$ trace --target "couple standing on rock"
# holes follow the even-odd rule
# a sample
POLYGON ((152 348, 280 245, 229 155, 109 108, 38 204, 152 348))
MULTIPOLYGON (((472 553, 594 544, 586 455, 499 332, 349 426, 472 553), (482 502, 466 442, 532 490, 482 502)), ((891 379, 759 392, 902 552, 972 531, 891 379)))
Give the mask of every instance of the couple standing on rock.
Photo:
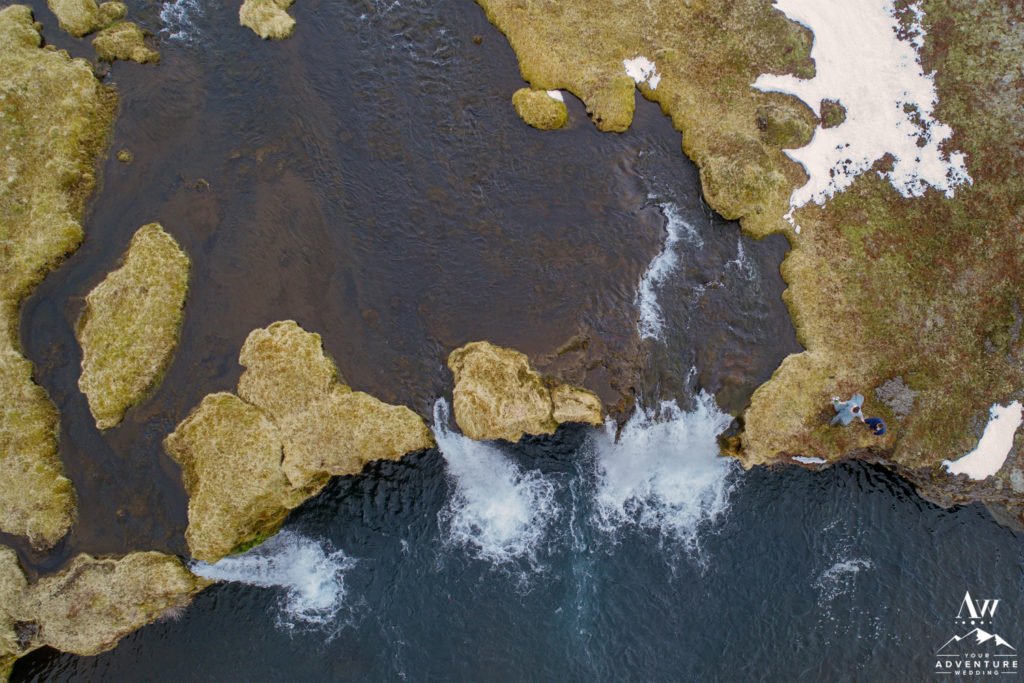
POLYGON ((884 422, 880 417, 864 418, 861 407, 865 398, 857 392, 847 401, 842 401, 836 396, 832 397, 833 407, 837 413, 830 422, 831 427, 837 424, 846 426, 856 418, 870 427, 874 435, 880 436, 886 434, 886 427, 884 422))

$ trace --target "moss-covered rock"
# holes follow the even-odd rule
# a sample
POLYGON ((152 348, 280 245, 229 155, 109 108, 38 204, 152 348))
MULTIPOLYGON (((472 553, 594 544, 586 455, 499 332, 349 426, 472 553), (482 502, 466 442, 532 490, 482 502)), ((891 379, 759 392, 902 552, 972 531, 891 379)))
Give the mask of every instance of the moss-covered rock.
POLYGON ((287 512, 305 499, 291 487, 281 468, 283 453, 280 431, 271 419, 258 408, 229 393, 218 393, 207 396, 196 410, 165 439, 164 445, 169 455, 181 465, 184 485, 189 497, 187 541, 194 558, 213 563, 241 546, 275 533, 283 522, 287 512))
POLYGON ((80 37, 97 30, 101 25, 99 8, 95 0, 47 0, 48 5, 53 13, 57 16, 61 29, 76 37, 80 37))
POLYGON ((85 554, 78 555, 65 569, 54 575, 44 577, 27 589, 20 602, 18 610, 21 621, 38 625, 37 642, 67 652, 83 655, 94 655, 114 647, 123 636, 153 621, 167 611, 180 609, 187 605, 195 593, 210 583, 190 573, 178 558, 155 552, 135 552, 116 560, 94 558, 85 554))
POLYGON ((305 411, 314 403, 325 398, 338 380, 338 372, 334 361, 324 353, 321 335, 304 331, 295 321, 282 321, 252 331, 248 336, 239 354, 239 363, 246 368, 238 383, 238 395, 246 401, 262 409, 275 420, 281 420, 292 414, 305 411))
POLYGON ((289 417, 280 423, 284 436, 284 458, 282 467, 292 485, 299 488, 316 487, 330 476, 358 474, 366 463, 377 460, 395 460, 408 453, 428 449, 435 445, 432 433, 421 417, 406 407, 387 404, 364 392, 353 392, 346 386, 337 384, 326 397, 309 406, 307 410, 289 417))
POLYGON ((11 666, 23 652, 19 639, 16 627, 19 618, 17 608, 20 600, 28 585, 27 580, 19 564, 17 554, 11 549, 0 545, 0 680, 6 680, 11 666))
POLYGON ((58 19, 60 27, 74 37, 81 37, 110 25, 114 22, 124 18, 127 12, 126 6, 121 2, 113 0, 99 4, 94 0, 47 0, 48 5, 58 19))
POLYGON ((528 88, 521 88, 514 93, 512 99, 515 109, 524 122, 536 128, 543 130, 550 130, 560 128, 566 124, 568 116, 564 101, 554 98, 546 91, 539 91, 528 88))
POLYGON ((100 60, 110 62, 117 60, 131 60, 142 64, 159 62, 160 56, 158 52, 146 46, 145 41, 145 34, 132 22, 119 21, 99 32, 92 42, 94 48, 100 60))
POLYGON ((4 245, 0 265, 0 531, 27 536, 38 549, 50 547, 65 534, 73 521, 75 502, 70 482, 64 477, 56 446, 57 413, 43 390, 32 381, 32 365, 22 356, 17 332, 19 304, 35 285, 81 243, 82 231, 79 223, 85 199, 95 186, 94 163, 105 143, 116 105, 116 96, 97 81, 88 61, 70 59, 65 52, 40 49, 41 39, 28 7, 14 5, 0 11, 0 146, 4 149, 0 195, 0 244, 4 245))
POLYGON ((114 647, 123 636, 153 621, 165 613, 183 608, 190 602, 193 595, 211 583, 190 573, 177 558, 155 552, 136 552, 119 559, 97 559, 85 554, 78 555, 66 568, 29 585, 13 550, 0 545, 0 678, 4 677, 16 659, 39 647, 46 646, 81 655, 94 655, 114 647))
POLYGON ((296 21, 285 11, 294 3, 294 0, 245 0, 239 10, 239 20, 241 25, 249 28, 262 38, 267 39, 283 39, 288 37, 293 33, 296 21))
POLYGON ((190 496, 187 542, 194 557, 210 562, 260 543, 278 530, 288 511, 322 489, 332 475, 358 474, 368 461, 399 458, 407 453, 433 447, 434 439, 424 420, 406 407, 389 405, 340 383, 336 365, 324 352, 320 335, 305 331, 293 321, 282 321, 249 333, 238 360, 246 369, 238 383, 238 396, 227 393, 212 394, 164 441, 168 453, 182 465, 184 485, 190 496))
POLYGON ((790 100, 785 120, 767 135, 758 126, 760 107, 777 106, 784 98, 748 87, 762 73, 791 73, 805 77, 813 74, 813 63, 809 56, 811 37, 807 30, 791 22, 764 0, 745 0, 730 3, 659 0, 642 3, 571 0, 556 3, 545 0, 478 0, 492 23, 506 35, 519 60, 523 78, 536 90, 566 89, 581 99, 600 130, 623 131, 631 124, 637 87, 645 98, 657 101, 683 135, 683 150, 698 163, 706 195, 724 216, 744 219, 747 230, 760 235, 779 229, 792 190, 804 182, 803 170, 783 153, 783 148, 802 139, 817 123, 815 114, 803 105, 790 100), (636 81, 627 73, 625 62, 640 57, 652 62, 656 76, 636 81))
POLYGON ((571 387, 555 387, 532 368, 526 354, 482 341, 470 343, 453 351, 448 358, 448 366, 454 375, 453 408, 456 421, 463 433, 473 439, 502 439, 516 443, 524 434, 549 434, 554 432, 560 422, 572 421, 602 424, 601 401, 589 391, 571 387))
POLYGON ((819 111, 822 128, 832 128, 840 125, 845 121, 847 112, 844 106, 837 100, 823 99, 820 104, 819 111))
POLYGON ((133 237, 122 267, 112 273, 87 295, 85 308, 75 331, 83 350, 82 371, 78 385, 88 399, 91 412, 99 429, 111 428, 121 421, 126 410, 142 399, 162 378, 177 344, 187 290, 190 262, 175 240, 156 223, 141 227, 133 237))

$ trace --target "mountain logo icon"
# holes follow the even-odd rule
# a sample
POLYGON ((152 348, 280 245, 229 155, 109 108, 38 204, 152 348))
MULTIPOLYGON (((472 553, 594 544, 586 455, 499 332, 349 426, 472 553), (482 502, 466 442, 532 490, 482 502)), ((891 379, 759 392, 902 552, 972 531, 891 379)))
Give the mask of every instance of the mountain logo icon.
POLYGON ((964 649, 970 648, 973 653, 980 649, 994 654, 1005 654, 1009 652, 1016 652, 1016 649, 998 634, 989 633, 980 628, 976 628, 962 636, 955 635, 937 650, 936 655, 950 655, 961 654, 964 649))

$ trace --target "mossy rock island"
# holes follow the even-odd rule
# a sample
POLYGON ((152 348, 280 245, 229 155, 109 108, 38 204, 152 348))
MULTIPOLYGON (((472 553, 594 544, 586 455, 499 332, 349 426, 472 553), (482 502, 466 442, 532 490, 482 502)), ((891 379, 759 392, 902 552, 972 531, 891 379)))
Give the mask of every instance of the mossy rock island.
POLYGON ((239 20, 241 25, 249 28, 263 39, 283 39, 288 37, 293 33, 296 23, 294 19, 285 11, 293 4, 295 0, 245 0, 239 10, 239 20))
POLYGON ((282 321, 251 332, 240 353, 240 363, 247 368, 237 384, 238 395, 227 393, 212 394, 164 440, 166 450, 182 467, 184 484, 190 498, 187 540, 193 557, 212 563, 231 553, 248 549, 277 532, 289 511, 322 489, 331 476, 358 474, 370 460, 393 459, 435 446, 433 436, 422 417, 405 407, 389 405, 343 384, 334 361, 324 352, 320 335, 305 331, 293 321, 282 321))
POLYGON ((115 0, 98 4, 93 0, 47 0, 48 6, 58 19, 60 28, 75 37, 81 37, 94 32, 124 18, 127 12, 126 5, 115 0))
POLYGON ((32 364, 23 357, 18 337, 19 305, 46 274, 79 246, 83 236, 80 222, 86 198, 95 187, 95 160, 104 147, 117 103, 116 95, 98 82, 88 61, 70 58, 65 52, 45 49, 29 8, 17 5, 0 10, 0 147, 5 148, 6 165, 0 193, 0 239, 5 253, 0 262, 0 490, 0 531, 27 537, 39 550, 51 547, 66 534, 75 517, 75 497, 57 454, 57 412, 43 389, 32 381, 32 364))
POLYGON ((100 60, 110 62, 117 60, 130 60, 141 64, 158 63, 160 59, 159 53, 146 45, 144 32, 131 22, 119 21, 100 31, 93 40, 92 44, 100 60))
POLYGON ((599 425, 604 421, 601 400, 588 390, 561 384, 551 378, 542 377, 531 365, 526 355, 513 349, 502 348, 485 341, 470 343, 451 352, 447 365, 454 375, 453 408, 455 419, 463 434, 473 439, 502 439, 515 443, 525 434, 552 434, 562 422, 578 422, 599 425))
POLYGON ((141 227, 133 237, 121 268, 112 272, 87 295, 84 310, 78 322, 76 333, 83 350, 82 366, 79 387, 86 396, 98 428, 105 429, 115 426, 121 421, 126 410, 137 403, 158 384, 170 362, 177 345, 188 287, 190 260, 177 243, 158 223, 141 227))
MULTIPOLYGON (((786 155, 821 135, 841 134, 866 113, 855 99, 825 96, 806 102, 788 94, 751 87, 763 75, 797 91, 816 74, 810 30, 763 1, 612 3, 572 0, 554 4, 538 0, 479 0, 492 23, 507 36, 519 60, 522 75, 534 89, 565 88, 582 99, 599 129, 618 130, 627 125, 633 89, 619 86, 626 72, 644 97, 659 103, 682 136, 683 151, 699 165, 705 200, 726 218, 740 219, 746 233, 758 237, 781 231, 793 245, 781 269, 789 288, 784 295, 805 352, 790 356, 755 394, 741 421, 741 433, 725 447, 746 466, 794 461, 816 467, 854 457, 884 464, 912 480, 924 495, 943 504, 979 500, 1008 506, 1020 519, 1024 505, 1024 435, 1011 433, 993 472, 951 475, 952 461, 977 452, 987 425, 1016 408, 1024 397, 1024 303, 1019 286, 1024 269, 1024 156, 1013 142, 1024 138, 1020 107, 1024 94, 1019 67, 1024 37, 996 0, 968 4, 939 0, 927 4, 921 16, 896 7, 904 32, 921 22, 917 42, 900 47, 915 50, 923 73, 934 79, 934 120, 953 135, 939 152, 951 165, 944 178, 903 187, 890 178, 899 159, 886 154, 829 197, 792 206, 790 199, 809 181, 807 171, 786 155), (886 419, 888 432, 879 438, 858 422, 844 428, 830 427, 831 397, 855 394, 865 395, 864 413, 886 419), (897 377, 915 397, 909 411, 895 411, 886 398, 897 377)), ((915 104, 902 106, 910 124, 924 126, 915 104)), ((928 134, 919 136, 918 149, 931 145, 928 134)))
POLYGON ((539 91, 528 88, 523 88, 513 93, 512 102, 517 112, 524 122, 536 128, 543 130, 549 130, 561 128, 566 124, 568 116, 563 97, 560 91, 539 91))
POLYGON ((32 584, 27 581, 14 550, 0 546, 0 678, 4 679, 16 659, 44 645, 79 655, 94 655, 115 647, 121 638, 165 614, 173 613, 187 606, 195 594, 211 583, 195 576, 175 557, 155 552, 135 552, 118 559, 95 558, 86 554, 76 556, 67 567, 32 584))

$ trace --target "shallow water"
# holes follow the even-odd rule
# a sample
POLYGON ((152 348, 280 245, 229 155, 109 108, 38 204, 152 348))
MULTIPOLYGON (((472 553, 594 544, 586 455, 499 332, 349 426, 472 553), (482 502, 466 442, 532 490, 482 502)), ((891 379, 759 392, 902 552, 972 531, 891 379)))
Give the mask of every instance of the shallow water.
MULTIPOLYGON (((598 133, 571 96, 569 130, 545 134, 522 125, 508 100, 522 82, 509 45, 469 0, 333 3, 299 0, 294 37, 270 44, 237 26, 235 5, 179 2, 130 4, 129 16, 160 35, 161 66, 115 65, 110 75, 123 99, 111 149, 135 152, 131 166, 110 160, 86 222, 87 242, 26 302, 22 342, 61 413, 61 454, 81 499, 80 522, 56 552, 41 557, 10 537, 30 572, 53 571, 76 552, 114 553, 151 548, 184 555, 186 496, 160 441, 207 393, 234 388, 239 348, 249 330, 288 317, 319 333, 351 386, 410 406, 427 419, 452 387, 444 358, 455 346, 480 338, 524 350, 544 370, 595 389, 608 404, 639 405, 630 423, 597 431, 572 426, 516 445, 471 443, 450 429, 440 430, 439 449, 368 467, 362 476, 339 479, 291 515, 279 540, 213 569, 227 581, 201 593, 182 615, 131 634, 113 651, 88 659, 42 650, 18 662, 13 680, 621 679, 887 678, 930 674, 930 653, 948 639, 962 591, 1004 599, 999 632, 1015 644, 1023 622, 1016 598, 1022 557, 1019 534, 995 525, 979 505, 945 511, 921 501, 905 484, 879 469, 851 464, 818 473, 788 468, 748 472, 717 458, 714 437, 786 354, 799 349, 780 297, 783 238, 753 242, 702 204, 696 171, 680 152, 679 135, 655 106, 640 99, 633 128, 622 136, 598 133), (192 284, 179 351, 160 389, 114 430, 98 433, 76 387, 80 354, 72 332, 84 295, 115 265, 135 229, 160 220, 194 258, 192 284), (657 310, 657 335, 645 334, 642 311, 657 310), (590 339, 585 350, 556 353, 578 334, 590 339)), ((32 3, 52 43, 87 55, 84 44, 60 35, 44 3, 32 3)))

